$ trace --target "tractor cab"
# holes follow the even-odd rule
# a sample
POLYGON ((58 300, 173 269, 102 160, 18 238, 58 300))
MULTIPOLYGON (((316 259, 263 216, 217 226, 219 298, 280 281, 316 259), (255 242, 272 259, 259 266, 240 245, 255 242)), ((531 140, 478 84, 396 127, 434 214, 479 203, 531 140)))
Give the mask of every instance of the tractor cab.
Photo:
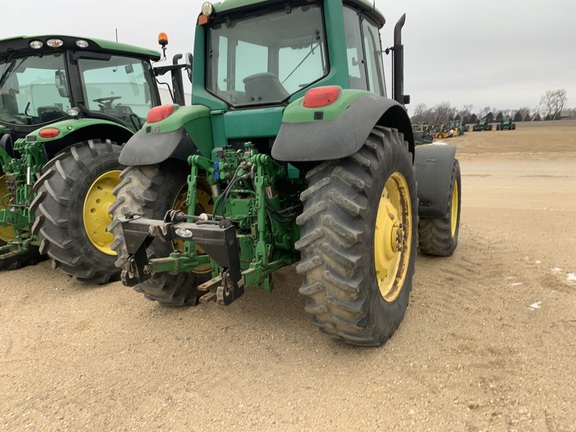
POLYGON ((43 36, 39 37, 17 37, 0 41, 0 128, 11 131, 11 137, 14 141, 43 126, 74 116, 109 120, 124 126, 135 132, 144 122, 148 111, 160 102, 151 62, 161 58, 157 52, 113 42, 66 36, 43 36))
POLYGON ((196 28, 192 90, 192 104, 210 107, 216 148, 235 140, 250 140, 258 142, 268 138, 270 142, 277 136, 285 108, 315 87, 337 86, 343 89, 363 90, 381 96, 386 96, 379 31, 385 21, 382 15, 364 0, 336 1, 285 1, 254 2, 248 7, 246 1, 228 0, 220 3, 205 3, 196 28), (330 17, 338 17, 338 28, 334 27, 330 17), (222 129, 227 131, 225 137, 221 133, 222 129))
MULTIPOLYGON (((376 94, 385 96, 379 30, 384 24, 384 18, 365 1, 359 0, 345 2, 344 7, 338 2, 304 1, 285 2, 271 1, 265 6, 255 4, 249 13, 243 1, 228 0, 217 4, 205 3, 197 25, 195 53, 206 66, 205 74, 198 70, 194 80, 194 91, 198 87, 206 88, 207 92, 232 108, 286 103, 301 96, 311 87, 321 85, 339 85, 345 88, 368 90, 376 94), (344 23, 344 32, 336 31, 332 26, 326 25, 325 17, 337 11, 344 23)), ((197 100, 204 100, 205 95, 201 92, 197 100)))

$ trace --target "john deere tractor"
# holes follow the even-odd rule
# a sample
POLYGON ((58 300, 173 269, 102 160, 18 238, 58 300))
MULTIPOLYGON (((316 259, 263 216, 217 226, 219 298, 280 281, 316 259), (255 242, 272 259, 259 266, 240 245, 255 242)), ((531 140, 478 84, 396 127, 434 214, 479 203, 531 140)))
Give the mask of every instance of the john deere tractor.
POLYGON ((106 229, 111 219, 107 209, 114 198, 112 190, 120 181, 121 166, 118 162, 121 146, 143 125, 149 109, 161 104, 154 75, 167 71, 161 69, 153 70, 151 62, 161 59, 158 52, 109 41, 56 35, 0 39, 0 268, 12 269, 38 261, 44 253, 53 261, 53 265, 82 280, 101 283, 120 273, 115 266, 116 254, 110 247, 113 237, 106 229))
POLYGON ((393 53, 394 81, 393 99, 386 97, 379 31, 386 20, 367 0, 249 0, 226 0, 219 3, 204 3, 196 25, 191 106, 167 105, 151 109, 143 128, 128 141, 118 160, 127 167, 121 174, 122 181, 115 189, 117 200, 112 204, 114 244, 124 284, 165 305, 179 306, 214 300, 227 306, 240 297, 248 286, 260 286, 271 292, 274 271, 296 262, 296 272, 304 278, 299 292, 307 298, 306 311, 312 315, 312 322, 330 336, 357 345, 382 345, 401 323, 408 304, 418 244, 423 253, 444 256, 452 254, 457 246, 460 212, 460 172, 454 146, 426 145, 415 147, 410 121, 403 104, 409 100, 403 91, 403 47, 400 40, 404 16, 395 27, 394 46, 386 51, 393 53))
POLYGON ((498 131, 501 130, 515 130, 517 125, 513 122, 511 117, 505 117, 497 124, 496 128, 498 131))
POLYGON ((493 129, 493 125, 485 118, 483 118, 478 120, 476 124, 472 126, 472 131, 492 131, 493 129))

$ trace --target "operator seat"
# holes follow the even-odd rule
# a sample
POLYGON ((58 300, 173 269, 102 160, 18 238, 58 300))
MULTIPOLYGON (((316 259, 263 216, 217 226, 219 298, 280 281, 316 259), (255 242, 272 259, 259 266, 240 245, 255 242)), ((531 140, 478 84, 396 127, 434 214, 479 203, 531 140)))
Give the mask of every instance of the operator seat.
POLYGON ((43 123, 55 120, 66 116, 65 112, 57 106, 53 105, 54 106, 44 106, 38 107, 38 115, 43 123))
POLYGON ((262 102, 278 102, 285 99, 290 96, 290 95, 282 85, 275 74, 266 72, 252 75, 244 78, 245 91, 249 102, 253 102, 257 103, 262 102))

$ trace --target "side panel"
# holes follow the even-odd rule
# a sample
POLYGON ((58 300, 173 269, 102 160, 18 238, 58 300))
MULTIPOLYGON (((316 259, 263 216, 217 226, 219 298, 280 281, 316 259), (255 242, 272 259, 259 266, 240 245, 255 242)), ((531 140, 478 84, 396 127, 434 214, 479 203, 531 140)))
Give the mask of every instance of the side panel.
POLYGON ((299 99, 289 106, 286 110, 281 127, 272 149, 272 155, 276 160, 291 162, 297 162, 331 160, 347 157, 357 152, 362 146, 375 125, 394 127, 404 134, 404 138, 409 144, 409 150, 413 153, 414 143, 410 120, 404 108, 395 101, 366 92, 344 90, 339 98, 333 105, 320 109, 302 107, 303 100, 299 99))
POLYGON ((239 138, 273 137, 277 135, 281 123, 283 108, 273 107, 275 108, 262 108, 258 109, 229 111, 224 114, 224 121, 226 138, 230 139, 239 138))
POLYGON ((456 147, 452 145, 444 145, 430 144, 415 147, 415 166, 416 178, 418 186, 419 208, 419 216, 429 218, 443 218, 447 217, 449 205, 449 200, 452 177, 452 172, 454 164, 456 151, 456 147))

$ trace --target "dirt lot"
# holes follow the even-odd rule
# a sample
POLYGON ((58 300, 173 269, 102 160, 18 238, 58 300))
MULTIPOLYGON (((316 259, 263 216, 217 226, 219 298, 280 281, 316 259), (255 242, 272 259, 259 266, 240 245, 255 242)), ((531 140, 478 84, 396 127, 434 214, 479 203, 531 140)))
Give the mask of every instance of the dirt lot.
POLYGON ((414 287, 407 315, 394 337, 380 349, 361 349, 340 344, 320 334, 308 321, 298 289, 300 281, 293 268, 285 269, 275 278, 276 288, 272 295, 252 288, 241 300, 226 308, 213 304, 178 310, 163 308, 118 283, 91 288, 51 269, 49 263, 0 274, 0 429, 8 431, 121 431, 125 430, 200 431, 240 430, 245 431, 370 431, 377 430, 426 431, 576 431, 576 187, 576 122, 543 123, 520 125, 516 131, 475 132, 446 141, 457 145, 462 168, 463 206, 459 248, 449 260, 418 257, 414 287))

